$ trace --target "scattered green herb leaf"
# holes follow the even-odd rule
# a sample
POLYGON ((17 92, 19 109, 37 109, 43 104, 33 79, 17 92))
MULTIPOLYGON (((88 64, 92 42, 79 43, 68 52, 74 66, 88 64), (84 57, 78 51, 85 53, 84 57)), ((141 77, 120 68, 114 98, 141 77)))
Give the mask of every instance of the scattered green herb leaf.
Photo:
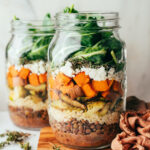
POLYGON ((116 64, 118 63, 116 56, 113 50, 112 49, 111 54, 113 59, 116 64))
POLYGON ((61 150, 60 147, 61 146, 57 146, 56 143, 53 147, 53 150, 61 150))
POLYGON ((16 21, 16 20, 20 20, 18 17, 14 16, 13 20, 16 21))
POLYGON ((64 13, 78 13, 78 12, 75 8, 74 10, 74 5, 70 6, 72 7, 67 7, 64 9, 64 13))

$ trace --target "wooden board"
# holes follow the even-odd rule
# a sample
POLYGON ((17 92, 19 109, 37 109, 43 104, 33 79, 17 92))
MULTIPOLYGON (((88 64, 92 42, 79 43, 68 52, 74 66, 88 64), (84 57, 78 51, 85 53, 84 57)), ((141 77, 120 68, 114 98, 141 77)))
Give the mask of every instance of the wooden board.
MULTIPOLYGON (((36 150, 54 150, 53 146, 54 148, 54 146, 59 147, 60 147, 60 150, 77 150, 79 149, 74 149, 68 148, 59 143, 56 139, 52 131, 51 127, 46 127, 42 129, 41 128, 39 141, 38 145, 38 149, 36 150)), ((104 149, 107 150, 111 150, 109 149, 104 149)))

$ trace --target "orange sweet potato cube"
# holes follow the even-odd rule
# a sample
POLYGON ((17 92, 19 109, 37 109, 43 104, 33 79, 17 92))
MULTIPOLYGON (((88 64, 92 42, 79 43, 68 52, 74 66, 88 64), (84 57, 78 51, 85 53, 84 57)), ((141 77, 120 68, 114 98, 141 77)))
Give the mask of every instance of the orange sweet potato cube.
POLYGON ((66 85, 73 79, 69 77, 62 73, 58 73, 56 77, 56 79, 59 83, 63 85, 66 85))
POLYGON ((45 74, 40 74, 39 76, 39 80, 40 84, 48 82, 47 81, 47 73, 43 73, 45 74))
POLYGON ((90 84, 91 83, 89 83, 85 84, 83 87, 82 85, 82 89, 84 93, 87 97, 94 97, 98 94, 97 93, 92 87, 90 84))
POLYGON ((14 77, 18 76, 19 72, 16 70, 14 65, 9 67, 9 71, 12 77, 14 77))
POLYGON ((73 78, 75 82, 76 82, 79 87, 81 87, 86 84, 90 81, 90 79, 88 75, 85 75, 85 72, 81 72, 79 73, 73 78))
POLYGON ((107 80, 99 81, 97 81, 93 80, 92 83, 92 87, 95 91, 104 92, 102 91, 106 91, 110 88, 109 87, 107 80))
POLYGON ((29 83, 34 86, 37 86, 41 83, 39 83, 38 75, 34 73, 33 73, 29 75, 29 83))
POLYGON ((30 72, 30 70, 26 68, 22 67, 19 73, 20 78, 24 79, 28 79, 27 78, 30 72))

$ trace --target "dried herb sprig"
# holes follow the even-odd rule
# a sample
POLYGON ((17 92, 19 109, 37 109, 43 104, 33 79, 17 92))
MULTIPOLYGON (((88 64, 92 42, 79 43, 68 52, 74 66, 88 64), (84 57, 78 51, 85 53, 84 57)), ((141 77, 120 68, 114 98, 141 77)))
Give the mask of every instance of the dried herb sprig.
POLYGON ((31 150, 31 146, 30 146, 29 142, 25 143, 22 143, 20 144, 22 149, 25 150, 31 150))
POLYGON ((53 150, 61 150, 60 147, 61 146, 54 145, 53 148, 53 150))
POLYGON ((14 143, 19 144, 20 144, 20 147, 24 150, 31 150, 31 145, 30 147, 29 143, 25 143, 25 139, 29 137, 30 135, 31 134, 21 132, 13 131, 6 131, 6 133, 0 134, 0 137, 6 137, 6 141, 0 143, 0 149, 4 148, 6 145, 9 145, 14 143))

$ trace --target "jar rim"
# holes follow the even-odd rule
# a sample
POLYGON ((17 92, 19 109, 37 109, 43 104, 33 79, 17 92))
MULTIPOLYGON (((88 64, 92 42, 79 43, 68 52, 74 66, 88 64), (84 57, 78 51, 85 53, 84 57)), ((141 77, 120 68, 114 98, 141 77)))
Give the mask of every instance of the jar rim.
MULTIPOLYGON (((60 12, 56 13, 55 18, 57 18, 63 16, 72 16, 83 15, 87 15, 88 17, 88 15, 92 16, 97 15, 103 15, 101 16, 106 17, 108 18, 103 18, 100 20, 106 20, 119 19, 119 12, 114 12, 116 11, 112 12, 114 11, 108 12, 110 11, 106 12, 102 12, 96 11, 98 12, 88 11, 81 11, 77 13, 68 13, 60 12)), ((98 19, 97 21, 99 21, 98 19)))
POLYGON ((55 33, 51 32, 53 28, 54 30, 55 26, 55 22, 53 18, 51 21, 51 24, 47 25, 43 25, 43 20, 14 20, 16 21, 12 20, 11 23, 11 32, 14 33, 18 33, 23 34, 25 33, 27 34, 42 35, 44 34, 49 35, 47 34, 51 35, 52 33, 52 35, 55 33), (35 30, 39 32, 36 33, 32 32, 35 30), (51 29, 51 30, 48 29, 52 28, 51 29))
POLYGON ((51 20, 52 24, 48 25, 44 25, 42 24, 43 20, 14 20, 16 21, 13 20, 11 21, 12 25, 18 25, 14 23, 18 22, 22 24, 22 25, 31 26, 40 26, 38 27, 43 26, 53 26, 54 24, 54 19, 51 20))
MULTIPOLYGON (((72 25, 72 29, 70 26, 69 30, 80 30, 80 27, 74 27, 76 26, 75 24, 81 23, 82 24, 90 22, 97 22, 98 26, 102 28, 101 29, 101 31, 108 30, 110 30, 120 28, 119 23, 119 13, 117 12, 98 12, 82 11, 78 13, 67 13, 59 12, 55 15, 56 23, 56 29, 59 30, 63 29, 68 30, 66 26, 68 26, 68 24, 72 25), (90 19, 92 18, 93 16, 93 19, 90 19), (90 16, 91 18, 89 19, 90 16), (74 23, 74 26, 73 25, 74 23)), ((93 27, 91 28, 92 30, 93 28, 93 27)), ((96 28, 99 29, 100 29, 100 28, 96 28)), ((90 30, 90 28, 88 29, 90 30)), ((94 29, 96 29, 95 27, 94 29)))

